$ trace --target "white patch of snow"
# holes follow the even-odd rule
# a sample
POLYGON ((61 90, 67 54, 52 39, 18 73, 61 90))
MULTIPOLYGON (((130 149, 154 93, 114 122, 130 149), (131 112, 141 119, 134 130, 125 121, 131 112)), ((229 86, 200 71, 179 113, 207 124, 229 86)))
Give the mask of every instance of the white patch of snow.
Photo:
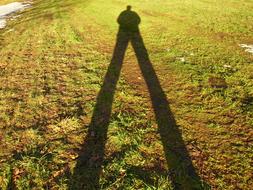
POLYGON ((0 19, 0 29, 5 27, 6 25, 6 20, 1 18, 0 19))
POLYGON ((231 68, 231 65, 225 65, 227 64, 223 65, 224 68, 231 68))
POLYGON ((1 6, 0 7, 0 29, 4 28, 5 27, 7 22, 6 21, 7 16, 18 11, 23 10, 29 6, 29 5, 31 5, 26 3, 26 4, 18 2, 13 2, 15 3, 11 3, 1 6))
POLYGON ((182 57, 178 59, 182 62, 186 62, 186 59, 183 57, 182 57))
POLYGON ((245 51, 250 53, 253 54, 253 45, 241 44, 239 44, 240 47, 245 48, 245 51))

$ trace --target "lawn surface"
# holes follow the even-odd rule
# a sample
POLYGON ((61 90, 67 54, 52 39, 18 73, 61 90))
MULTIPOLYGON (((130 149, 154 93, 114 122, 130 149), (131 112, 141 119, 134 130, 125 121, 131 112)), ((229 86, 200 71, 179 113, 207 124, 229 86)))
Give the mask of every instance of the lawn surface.
MULTIPOLYGON (((20 13, 20 17, 9 21, 6 29, 0 31, 0 189, 154 189, 191 189, 250 190, 252 186, 253 98, 253 55, 245 51, 238 44, 253 44, 253 0, 154 0, 150 1, 146 0, 33 0, 32 7, 20 13), (140 31, 147 51, 140 51, 129 44, 121 70, 119 53, 123 49, 120 45, 115 47, 118 29, 117 18, 129 3, 141 18, 140 31)), ((10 3, 12 0, 1 0, 0 4, 10 3)))

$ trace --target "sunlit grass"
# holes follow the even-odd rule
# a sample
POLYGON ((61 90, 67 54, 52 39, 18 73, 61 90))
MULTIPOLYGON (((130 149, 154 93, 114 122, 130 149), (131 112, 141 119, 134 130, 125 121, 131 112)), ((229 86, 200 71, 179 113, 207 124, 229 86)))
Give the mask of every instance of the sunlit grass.
MULTIPOLYGON (((179 127, 195 168, 201 178, 214 189, 249 189, 252 185, 251 177, 252 169, 250 165, 252 154, 250 139, 252 135, 253 114, 253 57, 237 45, 241 43, 253 43, 252 23, 253 13, 253 2, 244 0, 238 1, 228 1, 222 0, 217 3, 212 1, 174 0, 141 1, 129 0, 113 1, 71 0, 61 1, 57 0, 41 1, 35 0, 32 8, 25 10, 19 18, 9 21, 6 30, 0 30, 0 173, 0 188, 36 189, 69 189, 69 179, 79 181, 71 178, 81 147, 87 133, 97 95, 100 89, 113 52, 118 26, 116 22, 117 16, 130 3, 142 18, 141 32, 150 57, 179 127), (225 80, 227 87, 215 88, 217 79, 225 80)), ((138 64, 130 46, 127 52, 123 69, 116 91, 108 134, 103 172, 100 179, 101 189, 171 189, 171 183, 167 175, 168 168, 153 112, 143 77, 138 70, 138 64)), ((12 1, 1 0, 1 5, 12 1)))

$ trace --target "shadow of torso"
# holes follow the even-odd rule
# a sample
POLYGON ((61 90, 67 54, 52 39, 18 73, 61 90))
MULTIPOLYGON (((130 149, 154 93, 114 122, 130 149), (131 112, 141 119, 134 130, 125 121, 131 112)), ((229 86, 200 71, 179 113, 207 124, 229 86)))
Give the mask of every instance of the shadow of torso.
POLYGON ((141 21, 140 17, 139 16, 136 12, 130 10, 126 10, 122 12, 121 12, 117 20, 118 23, 120 27, 119 28, 120 31, 125 32, 139 32, 139 25, 141 21))

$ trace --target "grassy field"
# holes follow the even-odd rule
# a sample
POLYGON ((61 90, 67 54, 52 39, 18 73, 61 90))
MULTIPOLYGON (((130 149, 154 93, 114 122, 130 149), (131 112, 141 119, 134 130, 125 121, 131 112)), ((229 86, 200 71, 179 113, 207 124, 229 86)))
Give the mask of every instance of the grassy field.
MULTIPOLYGON (((186 189, 250 190, 253 185, 252 176, 253 136, 253 55, 245 51, 239 44, 253 44, 253 0, 247 0, 123 0, 33 0, 32 7, 20 13, 21 17, 9 21, 6 29, 0 31, 0 189, 148 189, 186 189), (132 46, 128 46, 121 72, 119 67, 114 65, 118 27, 117 18, 129 3, 142 19, 140 30, 149 58, 146 66, 138 62, 132 46)), ((0 4, 12 2, 12 0, 1 0, 0 4)))

